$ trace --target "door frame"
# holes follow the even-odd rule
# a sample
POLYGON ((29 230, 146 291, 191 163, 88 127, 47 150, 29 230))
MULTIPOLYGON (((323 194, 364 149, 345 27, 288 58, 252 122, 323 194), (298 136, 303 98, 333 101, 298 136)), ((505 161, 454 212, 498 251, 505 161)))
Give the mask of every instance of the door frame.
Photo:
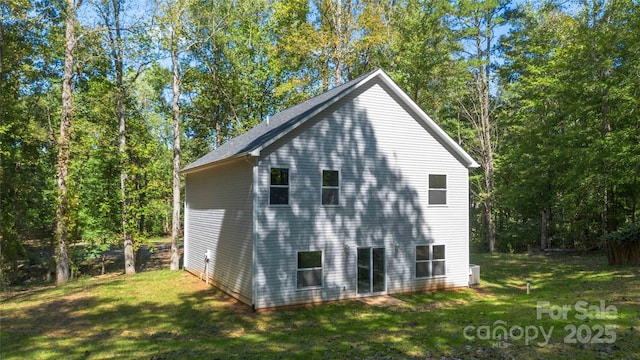
POLYGON ((356 278, 355 276, 356 284, 356 295, 360 297, 373 296, 382 295, 387 293, 387 287, 388 283, 387 278, 387 251, 386 247, 382 246, 363 246, 356 248, 356 278), (369 249, 369 292, 363 293, 359 292, 359 283, 358 275, 359 267, 359 252, 364 249, 369 249), (373 276, 374 270, 373 263, 374 259, 373 252, 374 249, 380 249, 384 250, 384 256, 383 260, 384 270, 384 281, 383 290, 379 291, 374 291, 373 276))

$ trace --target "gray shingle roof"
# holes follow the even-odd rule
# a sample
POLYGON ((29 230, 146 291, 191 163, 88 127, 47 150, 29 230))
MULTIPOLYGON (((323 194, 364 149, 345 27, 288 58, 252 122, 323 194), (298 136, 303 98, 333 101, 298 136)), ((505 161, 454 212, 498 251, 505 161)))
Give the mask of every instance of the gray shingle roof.
POLYGON ((337 99, 341 98, 343 94, 350 91, 364 79, 376 72, 382 71, 378 69, 363 75, 355 79, 336 87, 310 99, 286 109, 273 115, 268 122, 262 122, 243 134, 228 141, 222 145, 183 168, 181 172, 187 172, 217 162, 252 152, 260 147, 267 142, 296 124, 325 105, 332 102, 337 99))
POLYGON ((421 109, 381 69, 377 69, 301 103, 293 106, 273 115, 268 122, 263 122, 257 125, 244 134, 234 138, 183 168, 181 172, 191 172, 218 162, 251 154, 260 150, 328 106, 339 100, 356 88, 374 78, 378 77, 390 86, 391 90, 397 94, 402 101, 415 111, 418 120, 422 122, 433 131, 433 135, 442 141, 443 145, 467 167, 478 167, 479 165, 421 109))

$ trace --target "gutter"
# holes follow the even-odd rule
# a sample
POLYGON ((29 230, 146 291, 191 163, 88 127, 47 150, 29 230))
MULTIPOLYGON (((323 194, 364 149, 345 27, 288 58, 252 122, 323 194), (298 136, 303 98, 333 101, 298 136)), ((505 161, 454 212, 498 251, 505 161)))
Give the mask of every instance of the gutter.
POLYGON ((261 154, 259 150, 252 150, 254 151, 243 152, 235 155, 231 157, 229 157, 216 161, 197 166, 195 167, 182 169, 180 172, 182 174, 189 174, 197 172, 211 168, 227 164, 238 160, 245 159, 249 157, 257 157, 261 154))

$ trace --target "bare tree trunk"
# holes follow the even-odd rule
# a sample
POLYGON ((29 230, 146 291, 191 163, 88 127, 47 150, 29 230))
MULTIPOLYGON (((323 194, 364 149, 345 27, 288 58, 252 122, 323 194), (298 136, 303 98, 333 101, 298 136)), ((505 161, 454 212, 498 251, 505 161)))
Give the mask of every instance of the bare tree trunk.
POLYGON ((636 222, 636 213, 638 202, 638 195, 639 193, 637 189, 640 189, 640 183, 637 177, 634 182, 635 184, 635 191, 633 191, 631 209, 631 222, 635 224, 636 222))
POLYGON ((57 178, 56 235, 56 284, 60 285, 68 283, 70 276, 70 271, 68 253, 69 204, 67 183, 70 158, 70 146, 73 106, 72 79, 73 81, 74 52, 76 44, 75 29, 75 17, 76 5, 73 0, 67 0, 65 27, 65 51, 64 70, 62 86, 62 102, 60 132, 58 139, 57 178))
POLYGON ((173 101, 172 105, 173 117, 173 172, 173 200, 172 225, 171 248, 171 257, 170 270, 179 270, 179 257, 177 244, 179 239, 180 223, 180 207, 181 203, 180 198, 180 137, 179 114, 179 95, 180 97, 179 80, 178 51, 175 36, 172 40, 171 54, 173 67, 173 101))
POLYGON ((482 167, 484 171, 484 179, 486 194, 483 204, 488 227, 488 235, 489 249, 492 254, 496 251, 496 234, 495 221, 493 212, 494 172, 493 146, 491 136, 490 101, 489 87, 490 77, 491 49, 491 41, 490 14, 486 18, 487 24, 487 34, 484 35, 486 48, 483 49, 483 37, 479 18, 476 19, 477 23, 476 43, 477 59, 478 60, 476 84, 478 97, 479 115, 479 134, 482 157, 482 167))
MULTIPOLYGON (((615 189, 610 179, 611 177, 611 169, 615 166, 612 164, 606 164, 604 165, 605 171, 605 181, 604 210, 605 224, 604 233, 610 233, 618 229, 615 199, 615 189)), ((601 112, 605 119, 602 126, 602 137, 605 138, 612 130, 611 124, 608 119, 609 107, 608 102, 607 104, 608 95, 606 91, 601 91, 601 95, 604 102, 601 108, 601 112)))
MULTIPOLYGON (((494 182, 494 166, 493 153, 490 136, 490 126, 488 113, 483 115, 482 128, 485 143, 483 151, 485 156, 483 167, 485 180, 485 186, 487 193, 484 202, 484 209, 486 213, 488 225, 489 249, 492 254, 496 251, 496 231, 493 207, 493 195, 495 187, 494 182)), ((488 99, 485 105, 488 105, 488 99)))
POLYGON ((548 212, 545 208, 541 213, 541 229, 540 246, 541 250, 545 250, 547 248, 548 244, 548 212))
MULTIPOLYGON (((120 27, 120 7, 121 5, 119 0, 112 0, 113 21, 113 25, 115 29, 115 38, 110 34, 110 38, 115 69, 116 81, 117 115, 119 123, 119 138, 120 170, 121 172, 120 181, 122 201, 122 218, 123 242, 125 269, 125 274, 135 274, 135 257, 133 243, 133 236, 130 221, 130 210, 131 200, 127 186, 128 178, 128 159, 126 143, 126 118, 124 101, 125 97, 125 90, 123 82, 123 77, 124 57, 122 39, 120 27)), ((110 25, 107 16, 105 13, 105 25, 110 25)))
MULTIPOLYGON (((3 21, 7 16, 4 11, 4 9, 0 7, 0 93, 4 92, 4 43, 4 25, 3 21)), ((0 157, 0 194, 4 193, 3 186, 6 187, 4 168, 3 163, 4 157, 0 157)), ((4 282, 5 280, 3 271, 5 262, 5 258, 2 252, 2 246, 0 246, 0 281, 4 282)), ((4 125, 4 120, 3 116, 4 112, 4 96, 0 96, 0 121, 0 126, 4 125)), ((10 240, 3 237, 4 230, 2 225, 0 228, 0 243, 10 240)), ((0 217, 0 222, 7 221, 7 213, 3 211, 3 213, 0 217)), ((14 270, 13 274, 9 274, 10 276, 16 273, 14 270)))
MULTIPOLYGON (((5 81, 3 76, 4 71, 3 62, 3 46, 4 42, 3 29, 4 25, 2 21, 6 15, 2 11, 0 14, 0 81, 5 81)), ((2 270, 4 267, 4 258, 2 252, 2 246, 0 246, 0 281, 4 282, 4 274, 2 270)), ((0 184, 4 184, 4 176, 2 160, 0 156, 0 184)), ((3 118, 3 111, 0 111, 0 126, 4 125, 3 118)), ((0 109, 4 109, 3 98, 4 97, 0 97, 0 109)), ((0 225, 0 242, 4 241, 2 233, 2 228, 0 225)), ((2 83, 0 82, 0 91, 3 91, 2 87, 2 83)), ((0 185, 0 190, 2 190, 2 185, 0 185)), ((0 221, 3 221, 1 216, 0 221)))
POLYGON ((122 201, 122 218, 123 242, 125 269, 125 274, 135 274, 135 256, 133 246, 133 238, 129 224, 130 212, 129 214, 130 200, 127 189, 128 174, 127 169, 126 138, 126 120, 124 112, 124 101, 120 92, 122 88, 122 74, 120 70, 117 74, 117 84, 118 88, 117 101, 117 110, 119 122, 119 141, 120 163, 121 171, 120 178, 120 182, 122 201))
POLYGON ((220 121, 219 116, 216 115, 215 129, 216 133, 216 147, 217 149, 220 145, 221 146, 223 139, 222 131, 221 120, 220 121))
MULTIPOLYGON (((127 171, 126 138, 126 121, 124 111, 124 106, 122 97, 118 94, 117 107, 119 122, 119 150, 121 157, 120 163, 121 171, 120 181, 122 201, 122 225, 124 242, 123 244, 124 250, 125 272, 127 274, 135 274, 135 258, 133 246, 133 237, 128 222, 130 215, 129 210, 130 204, 130 200, 127 189, 128 172, 127 171)), ((121 79, 121 73, 119 77, 121 79)))

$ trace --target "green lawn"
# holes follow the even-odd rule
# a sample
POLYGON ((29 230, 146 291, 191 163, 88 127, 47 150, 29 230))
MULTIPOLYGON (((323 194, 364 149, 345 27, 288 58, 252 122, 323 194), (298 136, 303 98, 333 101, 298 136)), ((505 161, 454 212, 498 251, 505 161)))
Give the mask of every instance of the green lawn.
MULTIPOLYGON (((0 302, 0 359, 147 358, 160 359, 183 358, 384 358, 544 358, 640 358, 640 267, 609 267, 603 257, 500 255, 473 255, 471 261, 481 265, 482 287, 472 289, 396 296, 406 304, 387 307, 374 307, 358 301, 348 301, 324 305, 254 313, 186 272, 148 271, 129 277, 119 275, 82 279, 59 288, 51 286, 21 289, 3 293, 0 302), (573 308, 577 301, 584 301, 587 306, 614 306, 618 313, 603 319, 577 319, 583 313, 573 308), (552 306, 572 306, 564 319, 553 320, 547 313, 538 320, 536 308, 539 301, 547 301, 552 306), (492 335, 501 325, 513 334, 501 341, 492 335), (551 336, 548 344, 539 345, 545 340, 539 329, 551 336), (526 281, 532 282, 531 293, 526 295, 526 281), (529 332, 529 340, 517 336, 529 332), (567 336, 577 343, 564 343, 567 336), (571 327, 576 327, 576 334, 571 337, 571 327), (538 333, 534 339, 534 326, 538 333)), ((592 310, 588 315, 601 315, 592 310)))

